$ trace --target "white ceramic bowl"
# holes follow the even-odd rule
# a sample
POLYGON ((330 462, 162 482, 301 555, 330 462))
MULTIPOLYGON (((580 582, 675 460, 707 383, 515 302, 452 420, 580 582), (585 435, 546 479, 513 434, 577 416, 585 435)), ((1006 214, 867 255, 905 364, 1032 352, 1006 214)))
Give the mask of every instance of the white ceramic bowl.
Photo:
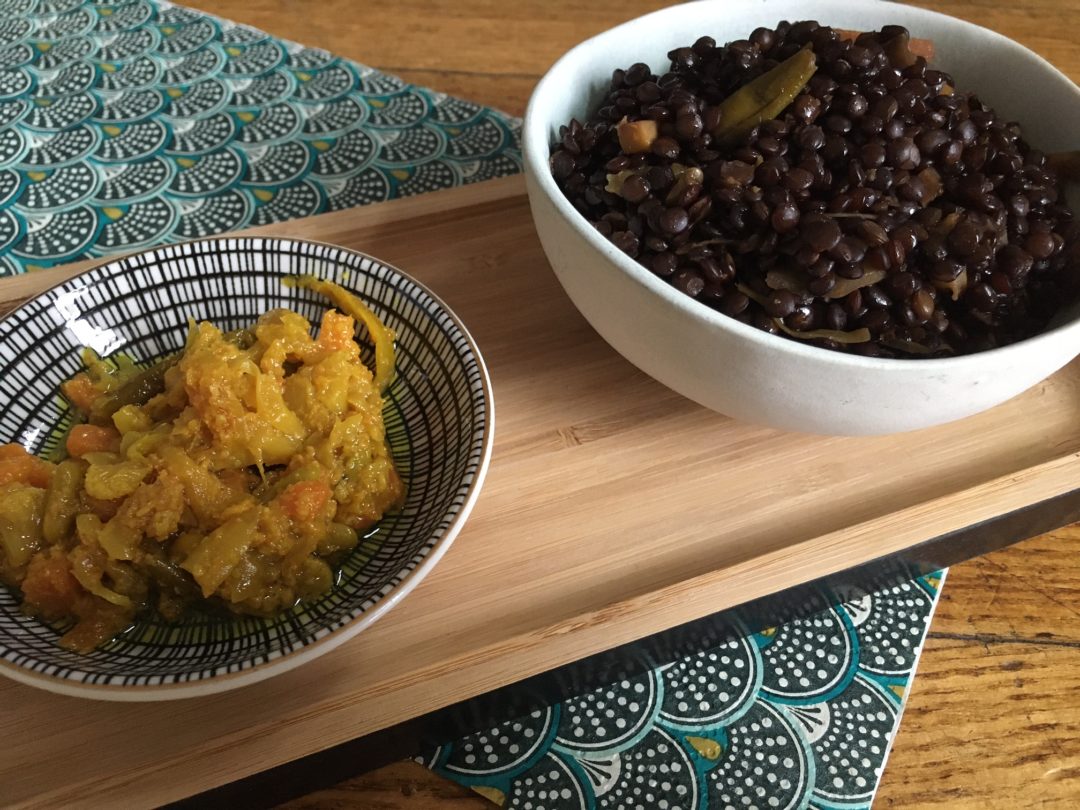
POLYGON ((524 126, 525 168, 533 217, 546 254, 566 292, 597 332, 629 361, 664 384, 703 405, 739 419, 795 431, 852 435, 900 432, 955 420, 995 406, 1039 382, 1080 353, 1080 319, 1061 317, 1062 325, 1012 346, 967 356, 930 360, 897 360, 859 357, 808 346, 746 326, 688 298, 638 265, 596 232, 562 195, 549 174, 548 157, 559 126, 592 113, 608 86, 613 69, 644 61, 660 74, 668 67, 667 52, 707 34, 722 42, 747 37, 754 28, 802 18, 853 30, 873 30, 892 23, 906 26, 915 37, 931 38, 936 46, 934 66, 953 74, 960 88, 974 90, 1007 118, 1020 121, 1028 141, 1047 152, 1080 148, 1080 89, 1042 58, 1000 34, 936 13, 886 2, 735 0, 728 2, 700 2, 672 7, 623 24, 579 45, 562 57, 540 81, 529 103, 524 126))

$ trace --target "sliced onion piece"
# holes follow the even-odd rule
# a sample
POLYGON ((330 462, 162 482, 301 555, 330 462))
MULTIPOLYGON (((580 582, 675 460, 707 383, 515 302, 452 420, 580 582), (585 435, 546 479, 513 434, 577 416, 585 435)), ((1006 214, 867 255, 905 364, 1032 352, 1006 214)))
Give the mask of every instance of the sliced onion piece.
POLYGON ((957 277, 950 281, 946 282, 932 281, 933 285, 936 289, 949 292, 953 301, 957 301, 968 287, 968 275, 965 267, 957 277))
POLYGON ((766 275, 766 284, 773 290, 783 289, 796 293, 802 293, 806 292, 806 286, 804 281, 795 273, 789 270, 769 270, 766 275))
POLYGON ((761 295, 754 291, 746 285, 738 283, 734 286, 746 296, 760 305, 764 307, 766 303, 766 299, 761 295))
POLYGON ((913 341, 904 340, 897 338, 885 338, 880 342, 885 346, 900 351, 911 354, 926 355, 932 354, 934 350, 923 344, 913 341))
POLYGON ((791 329, 783 323, 781 319, 774 318, 774 323, 783 331, 790 336, 798 339, 807 340, 829 339, 841 344, 851 344, 869 342, 871 338, 870 331, 864 327, 848 332, 824 329, 811 330, 801 332, 791 329))
POLYGON ((852 279, 840 278, 837 283, 826 296, 831 299, 839 299, 858 289, 878 283, 886 278, 886 272, 882 270, 873 270, 865 272, 859 279, 852 279))
POLYGON ((624 170, 613 174, 607 174, 607 183, 604 189, 611 193, 621 195, 622 191, 622 187, 625 181, 637 173, 632 170, 624 170))

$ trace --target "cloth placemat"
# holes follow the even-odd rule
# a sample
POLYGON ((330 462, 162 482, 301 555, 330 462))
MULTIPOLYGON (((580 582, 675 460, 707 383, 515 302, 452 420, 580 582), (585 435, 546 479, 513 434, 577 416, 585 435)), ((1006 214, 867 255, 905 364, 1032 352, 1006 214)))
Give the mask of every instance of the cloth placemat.
POLYGON ((235 230, 488 179, 520 171, 519 122, 502 113, 403 82, 397 78, 319 50, 276 39, 260 31, 167 3, 154 1, 0 0, 0 275, 235 230))
POLYGON ((860 594, 810 616, 731 641, 442 746, 416 760, 508 809, 532 810, 725 810, 729 808, 852 810, 871 807, 946 572, 940 572, 870 594, 860 594))
MULTIPOLYGON (((0 0, 0 275, 276 222, 520 172, 520 123, 500 112, 412 85, 368 67, 243 26, 157 0, 0 0)), ((941 574, 845 602, 809 618, 742 638, 455 742, 421 758, 428 766, 505 806, 533 810, 568 808, 858 808, 870 805, 936 601, 941 574)))

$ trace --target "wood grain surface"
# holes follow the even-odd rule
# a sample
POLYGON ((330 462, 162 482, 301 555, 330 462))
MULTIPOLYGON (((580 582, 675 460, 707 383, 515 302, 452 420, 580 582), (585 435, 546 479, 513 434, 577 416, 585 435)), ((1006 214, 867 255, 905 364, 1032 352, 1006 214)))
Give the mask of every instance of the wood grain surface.
MULTIPOLYGON (((1076 561, 1080 529, 1072 527, 953 569, 879 796, 879 807, 906 807, 942 804, 959 807, 1073 807, 1080 790, 1080 646, 1080 562, 1076 561)), ((520 114, 534 81, 558 55, 580 39, 663 4, 638 0, 592 0, 587 5, 563 0, 453 0, 362 3, 351 0, 197 0, 188 4, 311 45, 325 48, 435 88, 520 114)), ((1080 56, 1073 42, 1080 6, 1077 0, 1029 0, 1023 4, 993 0, 940 1, 919 3, 997 29, 1039 52, 1075 79, 1080 78, 1080 56)), ((406 762, 293 803, 312 808, 444 808, 486 806, 482 801, 406 762)), ((272 718, 241 733, 212 712, 230 704, 223 700, 209 709, 189 701, 173 719, 177 730, 199 723, 210 740, 203 760, 187 762, 186 772, 214 778, 214 757, 248 757, 251 771, 274 763, 259 739, 261 733, 282 733, 272 718)), ((128 782, 96 795, 99 799, 138 794, 142 775, 133 765, 128 782)), ((356 730, 347 724, 330 724, 317 730, 328 745, 356 730)), ((5 710, 33 696, 21 687, 9 687, 0 697, 5 710)), ((285 675, 279 688, 262 696, 290 705, 285 675)), ((81 707, 65 701, 66 723, 82 724, 81 707)), ((324 670, 331 688, 344 677, 344 671, 330 664, 324 670)), ((679 412, 679 401, 668 398, 660 404, 679 412)), ((491 688, 499 673, 472 687, 491 688)), ((78 754, 71 750, 64 761, 77 766, 78 754)), ((311 734, 300 721, 290 733, 311 734)), ((20 725, 16 735, 43 726, 20 725)), ((422 697, 421 682, 409 694, 422 697)), ((144 753, 127 746, 136 760, 144 753)), ((132 734, 137 715, 129 713, 132 734)), ((392 259, 392 242, 383 253, 392 259)), ((161 772, 148 777, 163 782, 161 772)), ((159 753, 155 740, 149 754, 159 753)))

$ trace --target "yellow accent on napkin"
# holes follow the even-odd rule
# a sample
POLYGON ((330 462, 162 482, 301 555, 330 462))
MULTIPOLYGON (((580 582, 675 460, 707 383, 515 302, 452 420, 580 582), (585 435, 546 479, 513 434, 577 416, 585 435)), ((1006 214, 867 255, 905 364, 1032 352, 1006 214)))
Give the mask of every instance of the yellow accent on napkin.
POLYGON ((500 790, 496 788, 488 786, 472 786, 471 789, 478 794, 491 801, 501 807, 505 805, 506 799, 506 795, 500 790))
POLYGON ((723 752, 723 747, 718 741, 706 738, 695 736, 686 736, 685 739, 701 756, 708 760, 715 761, 719 759, 723 752))

